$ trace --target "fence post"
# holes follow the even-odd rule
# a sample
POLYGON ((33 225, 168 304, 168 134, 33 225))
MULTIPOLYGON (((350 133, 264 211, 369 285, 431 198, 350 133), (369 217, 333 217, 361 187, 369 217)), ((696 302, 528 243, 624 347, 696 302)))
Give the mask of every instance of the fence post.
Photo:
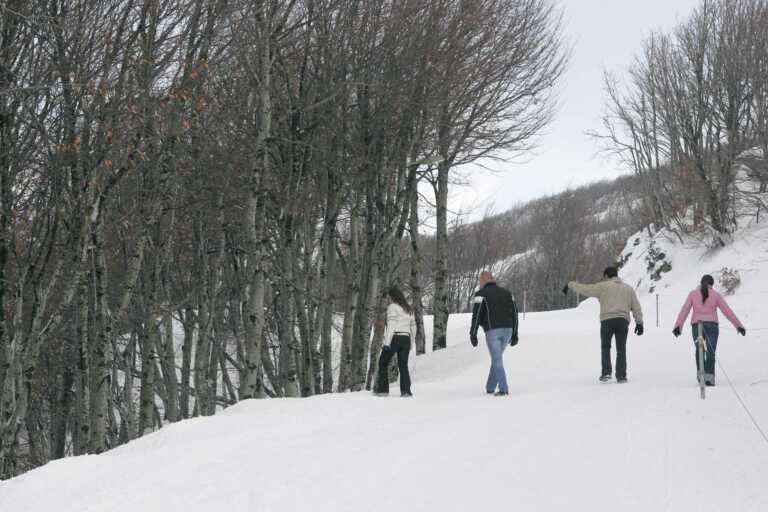
POLYGON ((660 294, 656 293, 656 326, 658 329, 659 325, 659 295, 660 294))

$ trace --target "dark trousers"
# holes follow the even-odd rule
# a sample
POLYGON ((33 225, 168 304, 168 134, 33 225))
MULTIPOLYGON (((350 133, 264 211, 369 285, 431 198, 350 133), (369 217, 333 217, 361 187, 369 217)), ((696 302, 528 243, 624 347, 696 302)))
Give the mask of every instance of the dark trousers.
MULTIPOLYGON (((713 322, 702 322, 703 329, 703 333, 706 343, 706 348, 704 352, 704 367, 705 381, 714 384, 715 380, 716 353, 717 343, 719 335, 719 327, 717 323, 713 322)), ((692 332, 694 341, 698 340, 699 334, 699 324, 692 325, 692 332)), ((694 356, 696 361, 697 373, 700 369, 699 362, 696 349, 696 344, 694 343, 694 356)))
POLYGON ((390 345, 383 348, 379 359, 377 385, 375 391, 381 393, 389 393, 389 375, 388 368, 392 358, 396 355, 399 372, 400 390, 402 394, 411 394, 411 382, 408 367, 408 358, 411 346, 410 336, 405 335, 395 335, 392 339, 390 345))
POLYGON ((627 367, 626 358, 626 343, 628 335, 629 324, 628 320, 621 318, 613 318, 601 322, 601 328, 600 332, 601 338, 602 375, 612 375, 611 354, 611 343, 614 336, 616 340, 616 378, 621 379, 626 378, 626 371, 627 367))

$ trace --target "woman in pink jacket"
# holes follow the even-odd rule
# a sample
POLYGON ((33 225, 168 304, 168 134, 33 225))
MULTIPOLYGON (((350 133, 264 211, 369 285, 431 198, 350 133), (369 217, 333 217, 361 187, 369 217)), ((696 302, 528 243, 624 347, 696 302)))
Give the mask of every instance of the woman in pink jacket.
MULTIPOLYGON (((694 342, 699 338, 697 324, 701 324, 707 345, 704 355, 704 377, 706 386, 715 386, 716 349, 719 332, 717 309, 719 308, 742 336, 746 335, 746 330, 728 305, 723 297, 713 289, 715 279, 710 275, 703 275, 700 288, 692 291, 688 296, 679 313, 673 332, 675 337, 680 336, 682 327, 691 309, 693 310, 691 322, 694 342)), ((695 357, 698 371, 699 359, 695 357)))

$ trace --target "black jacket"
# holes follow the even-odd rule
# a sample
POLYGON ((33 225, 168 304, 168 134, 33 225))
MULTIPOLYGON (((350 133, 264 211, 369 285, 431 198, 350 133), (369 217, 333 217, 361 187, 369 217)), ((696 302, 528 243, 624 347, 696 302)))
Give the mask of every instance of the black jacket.
POLYGON ((474 297, 472 320, 470 335, 476 337, 478 327, 482 326, 485 331, 498 328, 513 328, 513 338, 516 338, 518 333, 518 312, 513 295, 507 290, 499 286, 494 282, 490 282, 477 292, 474 297))

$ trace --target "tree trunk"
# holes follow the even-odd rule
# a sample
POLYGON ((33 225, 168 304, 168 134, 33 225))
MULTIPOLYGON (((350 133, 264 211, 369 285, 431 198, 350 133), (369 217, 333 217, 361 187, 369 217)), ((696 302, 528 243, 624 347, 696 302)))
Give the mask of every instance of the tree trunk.
POLYGON ((81 279, 78 296, 77 307, 78 312, 76 334, 77 361, 75 382, 76 412, 75 428, 73 430, 73 454, 77 456, 87 453, 90 442, 90 384, 90 355, 89 330, 88 325, 89 321, 88 290, 86 279, 81 279))
POLYGON ((374 331, 371 345, 368 372, 366 379, 365 390, 371 390, 375 382, 376 375, 378 371, 378 356, 383 345, 390 340, 383 340, 385 330, 385 326, 387 303, 386 297, 380 294, 375 308, 374 317, 374 331))
POLYGON ((138 334, 135 329, 130 333, 130 338, 123 357, 123 366, 125 370, 124 381, 122 392, 122 397, 123 409, 121 412, 121 419, 119 441, 122 445, 136 438, 136 419, 133 388, 136 365, 136 350, 138 334))
POLYGON ((411 252, 410 278, 411 298, 416 326, 415 343, 415 351, 417 355, 425 353, 425 334, 423 316, 424 315, 422 299, 423 291, 421 283, 421 274, 423 265, 422 258, 419 246, 419 239, 418 184, 414 184, 410 193, 410 212, 408 224, 411 252))
POLYGON ((104 242, 103 223, 100 222, 93 227, 93 250, 95 291, 95 326, 97 330, 96 336, 91 340, 90 369, 91 374, 90 385, 90 417, 91 421, 89 451, 96 454, 101 453, 107 449, 108 405, 109 394, 111 390, 110 361, 112 333, 107 301, 107 273, 104 252, 104 242))
POLYGON ((323 292, 321 318, 321 335, 320 348, 322 364, 322 393, 329 393, 333 392, 333 369, 332 352, 333 322, 336 296, 333 279, 335 272, 335 265, 336 253, 334 228, 326 228, 326 236, 324 240, 324 260, 323 292))
POLYGON ((357 315, 358 299, 361 292, 360 277, 359 244, 359 230, 358 226, 359 218, 357 209, 353 209, 350 215, 350 235, 349 252, 345 264, 345 273, 346 277, 345 292, 346 298, 342 331, 342 340, 340 352, 340 365, 338 383, 338 392, 348 391, 351 381, 351 374, 353 363, 352 359, 353 355, 352 349, 354 341, 355 325, 357 315))
POLYGON ((158 334, 158 328, 156 320, 150 309, 144 321, 144 327, 139 329, 139 344, 141 355, 141 375, 139 405, 139 411, 138 434, 140 437, 152 432, 154 429, 154 413, 155 403, 154 399, 155 377, 155 367, 156 369, 154 346, 156 345, 158 334))
POLYGON ((171 312, 167 309, 169 305, 166 302, 165 309, 162 314, 162 336, 158 336, 161 346, 157 347, 162 354, 161 360, 163 376, 167 397, 165 416, 169 422, 175 422, 180 419, 179 408, 178 382, 176 373, 175 350, 173 322, 171 312))
POLYGON ((288 286, 294 277, 289 263, 288 268, 277 301, 279 312, 279 326, 278 330, 280 342, 279 361, 279 370, 282 392, 285 397, 299 397, 299 389, 297 378, 294 343, 295 336, 294 331, 294 313, 291 298, 292 293, 288 286))
MULTIPOLYGON (((308 279, 303 280, 304 285, 293 290, 293 295, 295 299, 296 317, 298 324, 299 335, 301 340, 301 363, 299 376, 300 392, 302 397, 307 397, 315 394, 315 381, 314 376, 315 360, 315 349, 314 330, 311 324, 313 323, 311 306, 307 297, 307 292, 312 293, 311 283, 308 279)), ((307 268, 306 272, 311 272, 311 269, 307 268)))
POLYGON ((433 339, 433 351, 446 348, 446 341, 449 312, 448 273, 448 254, 447 207, 449 166, 442 161, 438 166, 438 175, 436 191, 436 199, 437 219, 435 240, 436 244, 433 309, 434 320, 433 339))
POLYGON ((180 412, 182 420, 190 417, 190 409, 189 411, 192 355, 195 338, 195 334, 196 316, 191 305, 186 305, 183 315, 180 311, 184 333, 184 341, 182 347, 181 389, 180 392, 180 412))
POLYGON ((68 428, 72 414, 74 394, 73 387, 75 383, 77 360, 77 349, 76 340, 65 340, 59 357, 62 367, 61 388, 50 390, 55 397, 55 413, 52 418, 51 431, 51 460, 63 458, 66 454, 68 428))
POLYGON ((373 248, 369 248, 370 252, 367 258, 372 261, 366 265, 365 278, 363 291, 359 296, 359 302, 356 311, 357 315, 356 322, 355 341, 353 345, 352 358, 353 363, 352 372, 352 379, 350 387, 352 391, 361 391, 365 386, 370 349, 371 337, 371 328, 375 309, 379 295, 380 281, 378 255, 373 252, 373 248))

